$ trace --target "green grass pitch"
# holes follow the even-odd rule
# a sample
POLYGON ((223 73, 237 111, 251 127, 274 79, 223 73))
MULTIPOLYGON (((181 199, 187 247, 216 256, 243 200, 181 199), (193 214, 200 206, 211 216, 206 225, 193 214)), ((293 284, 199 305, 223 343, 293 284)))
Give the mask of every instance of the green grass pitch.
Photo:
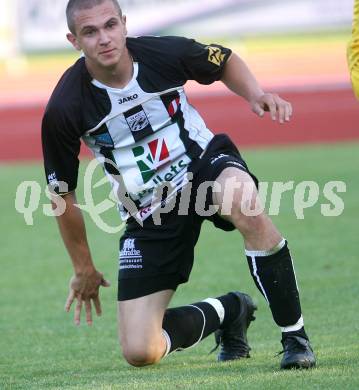
MULTIPOLYGON (((95 320, 92 329, 84 325, 77 329, 72 322, 72 317, 63 311, 69 279, 72 273, 70 262, 58 234, 55 221, 38 211, 34 213, 34 226, 26 226, 22 215, 15 212, 14 203, 16 187, 22 180, 38 180, 44 188, 42 166, 37 164, 0 165, 1 195, 0 346, 0 389, 347 389, 359 389, 359 342, 359 267, 358 263, 359 219, 359 143, 243 151, 244 155, 253 171, 264 181, 316 181, 322 189, 327 181, 338 180, 346 182, 347 192, 339 195, 344 199, 345 209, 340 217, 322 217, 319 204, 326 201, 322 195, 318 204, 304 212, 305 220, 297 220, 293 210, 293 192, 284 195, 279 216, 272 218, 288 240, 294 256, 301 294, 306 327, 317 355, 318 367, 308 372, 281 372, 278 368, 280 358, 273 356, 281 349, 279 332, 273 322, 268 308, 253 283, 248 271, 240 237, 237 233, 223 233, 205 224, 196 252, 196 260, 190 282, 179 289, 171 304, 177 306, 237 289, 249 292, 258 303, 257 319, 248 331, 253 358, 227 364, 217 364, 215 354, 207 354, 213 346, 212 335, 194 349, 170 355, 157 366, 140 369, 129 367, 120 354, 117 341, 116 308, 116 287, 118 236, 101 232, 87 217, 89 240, 97 266, 112 283, 111 289, 102 289, 103 317, 95 320)), ((105 214, 108 221, 114 223, 117 218, 116 209, 105 214)), ((97 189, 99 199, 108 192, 108 187, 97 189)), ((49 203, 42 195, 41 202, 49 203)))

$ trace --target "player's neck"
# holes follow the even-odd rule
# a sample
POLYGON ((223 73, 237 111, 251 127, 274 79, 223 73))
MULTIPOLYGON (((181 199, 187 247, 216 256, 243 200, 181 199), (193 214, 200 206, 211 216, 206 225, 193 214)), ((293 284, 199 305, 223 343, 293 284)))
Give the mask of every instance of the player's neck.
POLYGON ((86 66, 89 72, 93 78, 110 87, 115 88, 124 88, 131 80, 133 76, 133 61, 127 49, 121 57, 121 60, 117 64, 112 67, 105 67, 97 66, 90 61, 86 61, 86 66))

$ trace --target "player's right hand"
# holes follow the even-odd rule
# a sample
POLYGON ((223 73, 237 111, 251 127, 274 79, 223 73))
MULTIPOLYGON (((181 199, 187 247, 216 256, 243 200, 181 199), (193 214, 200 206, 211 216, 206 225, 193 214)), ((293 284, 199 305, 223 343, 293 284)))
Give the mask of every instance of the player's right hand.
POLYGON ((280 124, 287 122, 289 122, 293 113, 293 109, 291 103, 283 99, 276 94, 270 93, 264 93, 251 102, 252 111, 262 118, 265 112, 269 112, 272 120, 276 121, 278 119, 280 124))
POLYGON ((77 274, 71 278, 69 288, 69 294, 65 306, 65 310, 69 312, 72 304, 75 300, 77 301, 74 314, 74 321, 77 326, 80 325, 80 321, 83 304, 85 305, 86 319, 88 325, 92 325, 92 307, 91 300, 95 308, 96 313, 99 317, 102 314, 101 305, 99 297, 99 290, 100 286, 106 287, 110 287, 110 282, 103 278, 103 274, 94 269, 90 271, 77 274))

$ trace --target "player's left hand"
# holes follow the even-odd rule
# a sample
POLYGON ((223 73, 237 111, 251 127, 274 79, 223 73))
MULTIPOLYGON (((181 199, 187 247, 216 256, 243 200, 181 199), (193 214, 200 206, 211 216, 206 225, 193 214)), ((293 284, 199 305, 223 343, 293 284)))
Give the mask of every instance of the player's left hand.
POLYGON ((263 117, 265 112, 269 112, 271 116, 272 120, 276 121, 278 119, 281 124, 285 122, 289 122, 291 117, 293 113, 292 105, 288 102, 283 99, 276 94, 269 93, 265 93, 250 103, 253 112, 257 114, 258 116, 263 117))

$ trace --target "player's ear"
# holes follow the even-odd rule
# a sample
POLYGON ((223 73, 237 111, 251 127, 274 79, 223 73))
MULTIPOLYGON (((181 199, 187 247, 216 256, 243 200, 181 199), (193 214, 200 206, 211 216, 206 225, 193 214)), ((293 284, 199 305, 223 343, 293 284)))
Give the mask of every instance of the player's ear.
POLYGON ((123 26, 124 26, 124 31, 126 36, 128 32, 127 30, 127 26, 126 22, 127 24, 127 19, 126 15, 123 15, 121 18, 123 26))
POLYGON ((78 43, 77 39, 75 35, 71 33, 67 33, 67 35, 66 36, 68 41, 72 44, 75 49, 81 51, 81 48, 79 44, 78 43))

